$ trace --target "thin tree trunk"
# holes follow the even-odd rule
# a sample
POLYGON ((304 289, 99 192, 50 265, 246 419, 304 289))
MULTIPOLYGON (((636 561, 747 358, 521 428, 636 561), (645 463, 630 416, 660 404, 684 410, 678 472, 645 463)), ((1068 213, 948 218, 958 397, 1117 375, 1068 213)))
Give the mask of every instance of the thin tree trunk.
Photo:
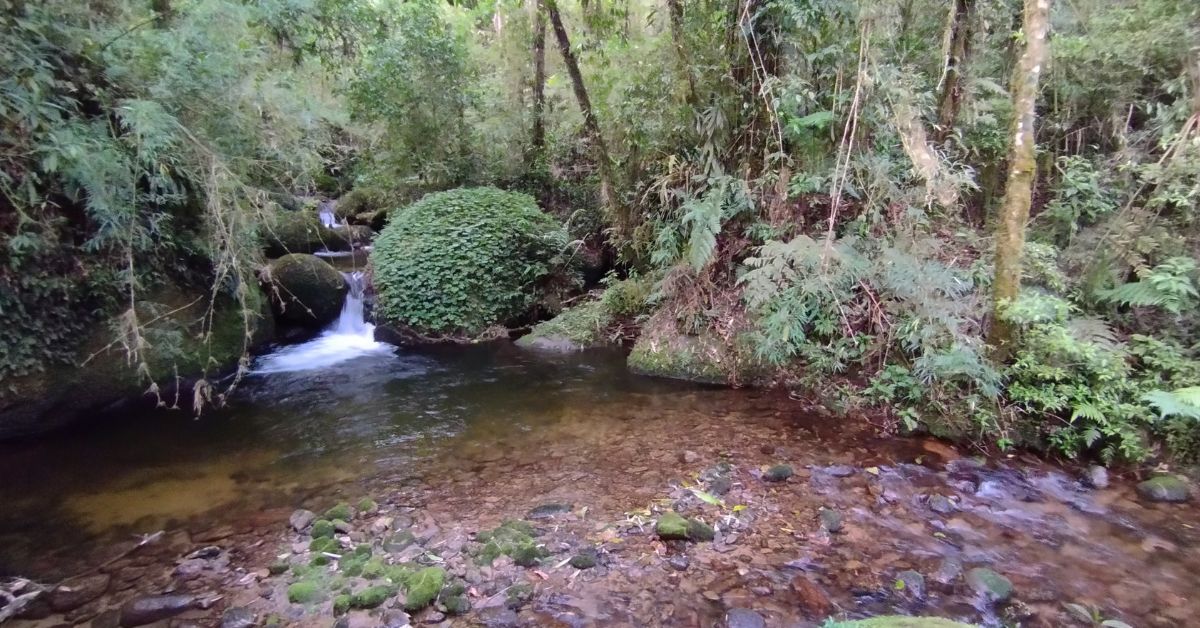
POLYGON ((936 141, 943 143, 954 129, 962 99, 962 73, 966 63, 970 47, 972 15, 974 8, 974 0, 954 0, 948 22, 946 56, 941 85, 937 124, 934 135, 936 141))
POLYGON ((546 26, 544 8, 539 0, 536 5, 536 12, 533 47, 534 59, 533 116, 531 162, 535 164, 539 163, 543 157, 545 141, 545 122, 544 118, 545 98, 545 42, 546 26))
POLYGON ((555 0, 544 0, 562 57, 572 81, 573 90, 584 118, 584 130, 593 148, 598 165, 600 178, 600 201, 609 213, 615 230, 618 235, 624 236, 628 234, 629 217, 625 209, 621 208, 614 197, 611 161, 583 80, 576 57, 573 52, 555 0))
POLYGON ((1024 0, 1023 20, 1024 50, 1014 71, 1011 85, 1014 119, 1009 158, 1009 174, 997 225, 992 325, 989 340, 1000 359, 1006 359, 1012 350, 1013 330, 1000 315, 1001 309, 1019 295, 1021 274, 1021 257, 1024 244, 1026 224, 1029 218, 1036 173, 1035 128, 1039 77, 1046 58, 1049 8, 1051 0, 1024 0))
POLYGON ((687 103, 693 106, 698 102, 694 75, 692 71, 691 64, 684 40, 683 23, 683 7, 682 0, 668 0, 668 5, 670 17, 670 24, 672 39, 680 66, 688 85, 687 103))

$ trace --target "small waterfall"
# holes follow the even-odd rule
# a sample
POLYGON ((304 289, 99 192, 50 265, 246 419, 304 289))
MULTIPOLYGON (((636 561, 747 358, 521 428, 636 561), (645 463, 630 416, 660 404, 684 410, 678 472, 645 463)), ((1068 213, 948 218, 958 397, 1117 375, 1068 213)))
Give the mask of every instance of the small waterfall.
POLYGON ((319 202, 318 215, 323 226, 331 228, 337 226, 336 213, 335 214, 336 200, 328 200, 319 202))
POLYGON ((364 304, 365 280, 363 271, 342 272, 349 288, 339 317, 317 337, 307 342, 282 348, 258 358, 254 372, 262 374, 314 370, 370 355, 387 355, 392 353, 392 346, 375 341, 373 336, 375 326, 365 321, 364 304))

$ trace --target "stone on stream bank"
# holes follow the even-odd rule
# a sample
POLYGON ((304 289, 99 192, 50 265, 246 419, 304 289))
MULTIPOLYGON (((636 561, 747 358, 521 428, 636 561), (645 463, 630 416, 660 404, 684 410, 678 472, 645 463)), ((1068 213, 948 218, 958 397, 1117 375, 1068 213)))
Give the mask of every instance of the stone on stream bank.
POLYGON ((1137 484, 1136 489, 1139 496, 1149 501, 1156 502, 1179 503, 1186 502, 1191 499, 1190 487, 1187 482, 1178 476, 1172 475, 1160 475, 1137 484))
POLYGON ((714 540, 715 532, 713 528, 698 520, 685 518, 673 511, 669 511, 660 516, 655 525, 655 531, 659 538, 666 540, 683 540, 697 542, 714 540))
POLYGON ((272 309, 280 323, 311 329, 320 329, 335 320, 341 311, 349 287, 341 274, 326 262, 315 256, 306 254, 289 254, 275 260, 267 267, 262 276, 263 285, 270 298, 272 309))
POLYGON ((969 587, 988 601, 994 603, 1005 602, 1011 598, 1013 590, 1013 585, 1007 578, 988 568, 973 568, 966 573, 966 581, 969 587))

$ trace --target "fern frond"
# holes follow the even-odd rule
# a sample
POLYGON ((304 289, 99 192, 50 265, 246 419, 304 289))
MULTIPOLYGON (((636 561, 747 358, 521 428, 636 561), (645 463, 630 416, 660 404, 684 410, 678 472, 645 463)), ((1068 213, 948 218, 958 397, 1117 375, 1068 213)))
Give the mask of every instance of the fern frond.
POLYGON ((1193 386, 1172 391, 1156 390, 1152 391, 1142 396, 1142 400, 1152 406, 1159 412, 1160 418, 1179 417, 1200 420, 1200 386, 1193 386))

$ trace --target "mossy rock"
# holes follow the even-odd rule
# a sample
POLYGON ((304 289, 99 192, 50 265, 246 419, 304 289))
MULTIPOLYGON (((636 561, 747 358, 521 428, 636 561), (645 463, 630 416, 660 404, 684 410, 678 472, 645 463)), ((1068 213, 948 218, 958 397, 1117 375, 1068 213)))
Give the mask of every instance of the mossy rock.
POLYGON ((343 276, 320 258, 303 254, 289 254, 272 261, 264 275, 264 284, 271 297, 272 308, 277 319, 284 323, 312 328, 321 328, 336 320, 341 311, 348 287, 343 276))
POLYGON ((596 552, 590 550, 574 555, 569 561, 570 566, 580 570, 590 569, 597 565, 598 559, 596 552))
POLYGON ((327 249, 331 251, 348 251, 370 245, 375 236, 375 232, 371 227, 364 225, 351 225, 347 226, 339 226, 329 229, 325 244, 327 249))
POLYGON ((287 597, 289 602, 299 604, 310 604, 321 601, 324 597, 324 591, 317 583, 308 581, 302 581, 290 585, 287 590, 287 597))
POLYGON ((490 565, 498 556, 507 555, 519 566, 530 567, 538 565, 543 558, 549 556, 549 552, 535 541, 536 532, 530 524, 523 521, 509 520, 492 530, 480 532, 475 539, 483 545, 474 552, 477 564, 490 565))
POLYGON ((970 588, 990 602, 1003 602, 1011 598, 1013 591, 1013 586, 1010 580, 989 568, 975 568, 968 571, 965 577, 966 582, 970 588))
POLYGON ((330 539, 334 536, 335 531, 333 523, 326 519, 319 519, 313 523, 310 529, 310 536, 315 539, 319 539, 323 538, 330 539))
POLYGON ((930 617, 883 616, 868 619, 844 622, 837 622, 830 624, 830 628, 974 628, 973 626, 942 618, 930 617))
POLYGON ((1181 477, 1174 475, 1160 475, 1137 484, 1136 489, 1139 496, 1149 501, 1175 503, 1188 502, 1191 498, 1191 493, 1188 483, 1181 477))
POLYGON ((396 592, 394 587, 386 585, 375 585, 353 594, 350 599, 350 607, 358 609, 368 609, 375 608, 379 606, 396 592))
POLYGON ((276 258, 291 254, 306 254, 327 248, 327 243, 334 238, 333 232, 322 224, 317 213, 307 210, 279 212, 271 222, 264 226, 264 247, 267 258, 276 258))
POLYGON ((427 567, 409 576, 405 584, 405 609, 409 611, 416 611, 429 605, 435 600, 442 589, 445 581, 445 570, 440 567, 427 567))
POLYGON ((353 512, 347 503, 340 503, 326 511, 323 518, 330 520, 336 520, 349 521, 353 516, 353 512))
POLYGON ((378 508, 378 504, 373 500, 369 498, 363 498, 356 506, 356 510, 360 513, 374 513, 378 508))
POLYGON ((603 302, 599 300, 592 300, 568 308, 552 319, 535 325, 530 333, 518 339, 515 344, 524 348, 567 353, 608 344, 609 338, 607 331, 614 321, 603 302))
POLYGON ((635 343, 627 359, 627 364, 631 371, 644 375, 712 384, 752 385, 765 382, 767 370, 751 349, 736 341, 729 343, 707 332, 697 335, 686 335, 676 331, 674 322, 663 312, 652 317, 635 343))
POLYGON ((349 611, 351 607, 351 603, 352 599, 350 595, 346 594, 338 594, 333 601, 333 610, 334 614, 340 615, 349 611))
POLYGON ((123 399, 147 396, 147 376, 160 386, 164 399, 172 395, 176 381, 190 398, 192 383, 201 378, 212 380, 236 367, 246 351, 251 351, 273 339, 274 323, 264 295, 252 285, 242 285, 247 316, 233 297, 222 292, 213 303, 210 287, 167 283, 139 293, 135 309, 143 325, 140 331, 149 344, 139 356, 145 363, 145 371, 130 363, 122 345, 114 343, 114 330, 122 324, 115 318, 93 325, 87 335, 75 340, 76 364, 50 364, 44 371, 9 378, 0 392, 0 438, 48 432, 79 419, 96 416, 96 411, 123 399))
POLYGON ((794 470, 790 465, 782 464, 778 464, 772 466, 766 470, 763 475, 763 480, 769 482, 783 482, 790 478, 794 475, 794 470))
POLYGON ((432 194, 396 213, 375 241, 370 260, 377 295, 376 320, 395 333, 384 335, 395 340, 433 336, 476 337, 496 325, 510 325, 529 320, 541 306, 575 284, 577 276, 566 253, 567 235, 561 224, 540 210, 531 196, 491 188, 465 188, 432 194))
POLYGON ((335 208, 335 213, 339 222, 345 221, 351 224, 358 224, 367 225, 377 230, 382 228, 391 209, 399 205, 394 195, 372 187, 356 187, 338 199, 335 208))
POLYGON ((688 520, 675 512, 671 511, 660 516, 655 525, 655 531, 660 538, 667 540, 684 540, 688 539, 688 528, 689 524, 688 520))

